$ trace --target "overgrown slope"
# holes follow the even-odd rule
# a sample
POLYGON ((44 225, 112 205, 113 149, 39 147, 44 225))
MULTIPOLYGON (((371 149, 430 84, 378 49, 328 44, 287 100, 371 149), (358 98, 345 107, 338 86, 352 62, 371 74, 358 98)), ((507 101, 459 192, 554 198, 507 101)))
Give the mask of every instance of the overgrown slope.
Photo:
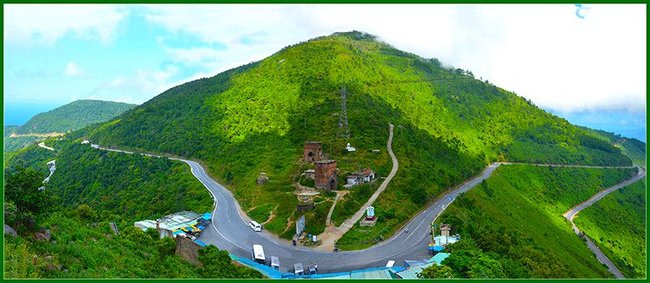
POLYGON ((635 165, 646 166, 646 143, 634 138, 630 138, 622 137, 621 135, 599 130, 584 128, 586 130, 593 133, 604 140, 609 142, 616 147, 620 148, 622 153, 627 156, 632 160, 635 165))
POLYGON ((213 205, 212 197, 199 181, 194 178, 186 164, 164 158, 159 158, 102 151, 93 149, 87 144, 80 144, 80 140, 64 139, 58 140, 46 140, 47 144, 55 148, 54 152, 33 145, 18 152, 5 162, 7 172, 11 172, 20 167, 31 168, 40 172, 44 179, 49 173, 46 162, 56 159, 56 171, 44 187, 58 197, 59 204, 72 209, 83 204, 91 206, 101 215, 101 219, 114 221, 122 225, 133 225, 134 220, 155 219, 164 215, 184 210, 191 210, 201 213, 210 211, 213 205))
POLYGON ((219 251, 211 247, 205 257, 198 256, 204 267, 193 266, 175 254, 175 242, 170 238, 160 239, 157 231, 151 230, 144 232, 132 225, 135 220, 154 219, 170 213, 185 210, 201 212, 210 211, 213 205, 210 193, 191 175, 188 165, 166 159, 99 151, 77 141, 65 138, 58 140, 45 140, 47 144, 54 147, 57 151, 50 151, 34 145, 17 152, 5 160, 5 179, 4 222, 17 231, 17 237, 6 235, 4 242, 4 278, 260 278, 261 274, 248 268, 234 265, 226 251, 219 251), (53 159, 57 161, 57 169, 43 191, 37 189, 48 172, 46 162, 53 159), (35 233, 46 229, 50 231, 51 238, 47 240, 37 239, 35 233), (120 231, 118 236, 109 228, 109 222, 115 222, 120 231))
POLYGON ((646 277, 647 258, 646 247, 646 181, 640 181, 614 192, 600 200, 590 207, 582 211, 574 221, 579 228, 596 243, 599 247, 613 262, 627 278, 642 278, 646 277))
MULTIPOLYGON (((175 87, 113 120, 85 131, 83 135, 102 145, 174 154, 204 161, 210 173, 229 186, 246 211, 265 203, 276 203, 273 220, 266 224, 267 229, 290 238, 293 229, 290 223, 301 215, 295 212, 297 201, 292 184, 308 165, 300 163, 304 140, 323 141, 325 153, 338 161, 340 176, 369 165, 384 177, 392 166, 385 150, 389 122, 396 125, 394 149, 400 162, 400 170, 389 188, 379 199, 378 215, 392 219, 388 227, 396 227, 442 191, 478 173, 489 162, 499 159, 536 162, 596 164, 631 164, 630 160, 607 142, 592 137, 564 120, 543 111, 517 95, 472 77, 471 72, 443 67, 437 59, 426 59, 396 49, 364 33, 352 32, 317 38, 282 50, 264 60, 228 71, 211 78, 205 78, 175 87), (337 137, 342 110, 341 95, 344 88, 347 95, 346 106, 350 140, 337 137), (260 187, 254 182, 260 172, 266 172, 270 178, 269 184, 260 187), (348 141, 358 149, 350 155, 342 151, 348 141), (381 149, 380 154, 371 154, 372 149, 381 149), (381 215, 392 210, 391 215, 381 215)), ((315 221, 324 221, 322 214, 308 215, 308 231, 319 233, 323 225, 309 227, 315 221)), ((391 233, 393 228, 371 233, 391 233)))
POLYGON ((441 215, 437 222, 452 224, 454 233, 460 233, 463 244, 455 244, 451 246, 452 255, 442 263, 450 266, 458 277, 472 277, 473 264, 483 262, 491 263, 488 267, 493 270, 490 274, 501 275, 495 277, 522 278, 605 278, 611 277, 606 268, 600 264, 582 240, 573 232, 570 224, 562 215, 566 210, 587 199, 599 191, 629 178, 636 173, 636 169, 599 169, 542 167, 523 165, 509 165, 498 168, 491 177, 476 188, 461 196, 441 215), (484 259, 476 262, 477 257, 484 259))

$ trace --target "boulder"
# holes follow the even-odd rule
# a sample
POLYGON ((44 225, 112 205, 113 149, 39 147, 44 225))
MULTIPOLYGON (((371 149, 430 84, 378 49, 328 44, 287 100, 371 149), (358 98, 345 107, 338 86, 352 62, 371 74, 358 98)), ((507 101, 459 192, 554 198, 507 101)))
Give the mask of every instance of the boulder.
POLYGON ((50 241, 51 237, 51 233, 49 229, 42 229, 42 230, 36 233, 35 234, 35 239, 39 241, 50 241))
POLYGON ((17 232, 11 227, 6 224, 4 224, 4 233, 5 235, 9 235, 15 237, 17 237, 17 232))

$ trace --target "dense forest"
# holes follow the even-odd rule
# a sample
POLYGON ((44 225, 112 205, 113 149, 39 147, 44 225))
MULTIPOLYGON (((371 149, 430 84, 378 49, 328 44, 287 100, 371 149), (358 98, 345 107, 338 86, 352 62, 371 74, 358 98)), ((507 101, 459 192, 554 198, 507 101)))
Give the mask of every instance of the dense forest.
POLYGON ((607 278, 612 276, 604 266, 599 263, 583 241, 572 231, 570 223, 561 216, 566 210, 587 199, 600 190, 627 179, 636 173, 636 169, 599 169, 542 167, 522 165, 509 165, 498 168, 491 177, 474 189, 462 195, 442 214, 437 223, 447 223, 452 225, 453 233, 460 233, 461 241, 449 246, 451 255, 439 266, 425 272, 423 276, 435 277, 451 275, 456 278, 607 278))
POLYGON ((5 193, 4 218, 7 225, 16 231, 16 236, 6 235, 4 241, 4 278, 260 278, 261 274, 250 269, 233 265, 227 252, 212 247, 203 251, 199 258, 204 266, 196 267, 175 255, 175 242, 169 238, 159 239, 157 233, 144 232, 132 226, 134 221, 157 218, 170 213, 185 210, 193 210, 201 213, 212 210, 212 198, 205 188, 192 176, 187 165, 166 159, 106 152, 93 149, 87 144, 80 144, 80 140, 58 139, 44 141, 57 150, 53 152, 34 145, 5 157, 5 193), (56 160, 57 169, 47 184, 42 183, 49 172, 45 163, 50 160, 56 160), (109 222, 115 222, 121 231, 120 235, 114 235, 109 226, 109 222), (43 234, 49 234, 49 239, 43 240, 43 234), (44 185, 46 190, 37 190, 44 185))
POLYGON ((635 165, 644 166, 646 165, 646 143, 634 138, 627 138, 620 135, 609 132, 580 127, 587 131, 593 133, 595 137, 602 139, 608 142, 621 149, 622 153, 629 157, 635 165))
POLYGON ((4 126, 3 143, 3 151, 5 154, 11 152, 21 149, 41 139, 37 137, 18 137, 10 138, 10 136, 14 131, 20 127, 18 126, 4 126))
POLYGON ((646 181, 642 180, 610 194, 597 202, 592 206, 582 211, 574 221, 579 228, 596 243, 603 252, 619 269, 628 278, 645 278, 647 269, 646 236, 646 181))
MULTIPOLYGON (((86 129, 84 136, 104 146, 171 154, 202 160, 213 177, 227 185, 247 212, 256 210, 260 204, 274 203, 255 215, 263 222, 271 212, 276 216, 265 225, 267 229, 286 238, 292 235, 291 222, 299 217, 293 183, 308 166, 300 162, 304 140, 321 141, 328 157, 336 159, 341 178, 361 167, 372 167, 381 176, 386 176, 391 165, 385 149, 389 123, 396 125, 394 149, 400 162, 400 169, 389 189, 378 198, 378 212, 385 221, 371 230, 351 235, 342 240, 349 249, 368 246, 380 235, 387 236, 441 192, 479 173, 490 161, 502 160, 553 163, 628 165, 632 162, 607 141, 599 139, 559 118, 540 109, 515 94, 473 77, 472 72, 445 67, 436 59, 426 59, 396 49, 363 32, 335 33, 285 48, 266 59, 224 72, 214 77, 202 79, 177 86, 109 122, 86 129), (350 139, 338 136, 341 115, 342 93, 346 93, 346 108, 350 139), (261 187, 254 182, 261 171, 270 177, 269 183, 261 187), (353 154, 344 151, 347 141, 358 149, 353 154), (380 154, 370 154, 373 149, 380 149, 380 154)), ((348 214, 359 204, 343 200, 341 213, 348 214)), ((310 213, 308 223, 323 222, 324 213, 310 213)), ((322 224, 310 228, 314 233, 322 229, 322 224)), ((334 198, 325 196, 323 205, 334 198)))

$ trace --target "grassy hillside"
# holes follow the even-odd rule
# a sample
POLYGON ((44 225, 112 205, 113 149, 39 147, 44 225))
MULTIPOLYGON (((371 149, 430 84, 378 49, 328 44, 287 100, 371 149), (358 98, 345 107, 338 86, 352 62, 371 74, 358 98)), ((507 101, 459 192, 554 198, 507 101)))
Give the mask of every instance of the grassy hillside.
POLYGON ((598 137, 604 140, 609 142, 616 147, 620 148, 622 153, 627 156, 632 160, 635 165, 646 166, 646 143, 634 138, 627 138, 620 135, 600 130, 596 130, 582 127, 580 127, 586 130, 593 133, 598 137))
POLYGON ((117 102, 94 100, 78 100, 47 112, 37 114, 24 124, 13 131, 17 134, 23 134, 38 133, 43 134, 56 132, 63 133, 76 130, 95 123, 106 121, 115 117, 137 105, 117 102))
MULTIPOLYGON (((300 162, 304 140, 323 141, 325 153, 338 161, 341 177, 364 166, 370 166, 382 176, 387 176, 391 164, 385 149, 389 122, 396 125, 394 148, 401 167, 389 189, 380 197, 378 210, 390 213, 385 219, 393 219, 382 233, 388 233, 441 192, 479 173, 488 162, 499 159, 538 162, 599 164, 631 164, 630 160, 607 142, 592 137, 564 120, 543 111, 513 93, 473 78, 470 72, 458 69, 446 69, 437 59, 426 59, 395 49, 367 34, 353 32, 335 34, 285 48, 264 60, 228 71, 211 78, 205 78, 175 87, 113 120, 86 130, 83 135, 102 145, 173 154, 203 160, 211 174, 230 188, 245 210, 252 210, 261 204, 273 203, 273 219, 266 225, 267 229, 286 238, 291 237, 293 220, 300 216, 295 210, 297 203, 293 185, 307 165, 300 162), (341 107, 342 88, 347 92, 347 111, 350 140, 337 137, 341 107), (254 182, 260 172, 266 172, 270 178, 269 184, 260 187, 254 182), (348 141, 358 149, 350 155, 342 151, 348 141), (372 149, 381 149, 380 154, 371 154, 372 149)), ((325 221, 322 213, 308 214, 308 224, 325 221)), ((307 228, 314 234, 322 230, 322 224, 307 228)), ((333 198, 326 195, 320 206, 329 203, 333 198)), ((255 213, 263 222, 268 213, 255 213)), ((316 211, 328 210, 317 206, 316 211)))
POLYGON ((103 220, 92 225, 94 219, 84 219, 73 210, 57 212, 45 218, 41 223, 45 227, 50 227, 55 242, 40 242, 27 237, 6 237, 4 243, 5 250, 4 259, 5 265, 4 276, 10 278, 174 278, 178 277, 193 278, 200 278, 196 267, 174 255, 174 241, 169 239, 157 239, 132 226, 121 226, 121 235, 116 237, 110 229, 108 221, 103 220), (36 254, 37 264, 33 266, 33 258, 36 254))
POLYGON ((47 140, 47 145, 55 147, 56 153, 34 145, 20 151, 5 161, 9 172, 18 167, 32 168, 40 172, 44 178, 50 173, 46 165, 47 161, 56 160, 56 170, 46 188, 60 198, 60 204, 73 208, 85 203, 97 210, 105 220, 120 221, 131 226, 132 222, 145 219, 154 219, 167 214, 183 210, 191 210, 199 212, 206 212, 211 210, 213 203, 210 195, 200 182, 193 177, 187 165, 183 163, 166 159, 108 152, 93 149, 88 145, 80 144, 80 140, 71 140, 66 138, 61 140, 47 140))
POLYGON ((157 232, 145 233, 133 226, 134 220, 155 219, 163 215, 183 210, 210 211, 212 207, 212 198, 205 188, 192 176, 187 165, 165 159, 105 152, 92 149, 76 140, 46 140, 47 144, 56 148, 55 152, 43 149, 34 145, 12 154, 5 161, 5 178, 4 221, 18 232, 18 237, 6 236, 4 240, 4 278, 260 278, 260 273, 247 268, 233 265, 227 252, 211 250, 203 263, 203 267, 195 267, 175 255, 175 243, 169 238, 159 239, 157 232), (57 169, 44 191, 37 190, 48 173, 45 162, 53 159, 57 160, 57 169), (36 240, 34 234, 42 229, 50 229, 52 238, 48 241, 36 240), (115 222, 121 231, 120 236, 114 235, 109 226, 109 222, 115 222))
POLYGON ((587 199, 598 191, 628 178, 635 173, 635 169, 609 169, 551 168, 520 165, 512 165, 499 167, 490 178, 476 188, 461 196, 442 214, 437 223, 450 223, 454 227, 452 233, 459 233, 463 240, 461 244, 452 246, 452 255, 443 263, 453 269, 457 277, 473 277, 471 270, 481 270, 482 266, 472 266, 478 262, 487 262, 494 277, 527 278, 600 278, 611 277, 604 266, 600 264, 582 240, 572 231, 570 223, 562 217, 562 213, 571 207, 587 199), (476 261, 479 257, 484 260, 476 261))
POLYGON ((646 181, 640 181, 612 193, 581 212, 574 221, 579 228, 596 243, 603 252, 608 256, 627 278, 645 278, 647 265, 646 242, 646 181))

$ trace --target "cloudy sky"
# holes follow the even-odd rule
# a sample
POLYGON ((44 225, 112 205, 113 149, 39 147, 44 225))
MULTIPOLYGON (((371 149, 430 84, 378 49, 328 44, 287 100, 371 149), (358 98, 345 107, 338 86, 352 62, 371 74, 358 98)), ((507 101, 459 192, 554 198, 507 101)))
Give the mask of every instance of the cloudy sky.
POLYGON ((579 11, 575 4, 558 5, 4 5, 4 87, 6 124, 20 124, 36 113, 83 98, 142 103, 170 87, 193 79, 210 76, 239 65, 262 59, 287 45, 339 31, 359 30, 371 33, 398 48, 429 58, 437 58, 444 63, 472 71, 475 75, 530 99, 537 105, 577 123, 640 138, 645 136, 646 120, 646 5, 586 5, 579 11))

